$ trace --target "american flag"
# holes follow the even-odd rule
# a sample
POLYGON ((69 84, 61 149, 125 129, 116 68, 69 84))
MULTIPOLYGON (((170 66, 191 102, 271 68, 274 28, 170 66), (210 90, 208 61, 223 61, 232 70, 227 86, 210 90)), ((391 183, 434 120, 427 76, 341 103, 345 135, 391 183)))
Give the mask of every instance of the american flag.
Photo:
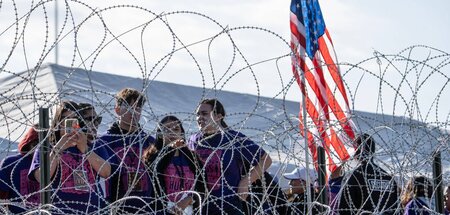
POLYGON ((350 117, 350 112, 348 100, 345 88, 336 61, 331 38, 326 28, 319 4, 318 0, 292 0, 290 8, 291 47, 293 51, 292 58, 292 70, 299 86, 305 98, 304 104, 307 112, 306 116, 303 115, 301 110, 299 115, 301 136, 308 138, 308 146, 315 162, 318 157, 317 150, 317 146, 321 144, 324 147, 328 165, 330 171, 334 171, 341 162, 350 158, 349 152, 353 148, 351 142, 354 138, 355 134, 350 117), (304 84, 299 72, 303 73, 304 77, 304 84), (304 125, 304 117, 307 119, 307 125, 304 125), (307 126, 307 133, 303 130, 307 126))

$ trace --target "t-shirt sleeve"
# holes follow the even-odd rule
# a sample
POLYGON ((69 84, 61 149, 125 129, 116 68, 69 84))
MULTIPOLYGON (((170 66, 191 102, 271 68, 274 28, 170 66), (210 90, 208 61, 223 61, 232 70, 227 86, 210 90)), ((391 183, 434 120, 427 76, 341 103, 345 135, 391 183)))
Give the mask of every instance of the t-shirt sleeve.
POLYGON ((267 153, 258 145, 249 138, 244 135, 240 133, 237 133, 237 138, 239 139, 238 144, 239 142, 240 154, 242 155, 242 159, 244 159, 244 162, 247 163, 251 164, 253 166, 257 165, 261 157, 267 153))
POLYGON ((119 162, 116 158, 115 154, 111 148, 109 148, 108 142, 104 137, 102 138, 98 138, 93 144, 93 149, 95 153, 106 161, 111 165, 111 173, 115 173, 117 171, 119 162))
POLYGON ((40 164, 40 149, 39 144, 38 146, 34 153, 30 167, 28 174, 28 176, 29 180, 33 181, 37 181, 35 177, 34 176, 34 172, 39 168, 40 164))
MULTIPOLYGON (((112 172, 116 169, 113 169, 113 167, 112 163, 109 158, 107 150, 103 147, 96 147, 94 146, 93 152, 100 157, 110 164, 111 168, 111 172, 112 172)), ((101 165, 104 166, 104 165, 105 164, 101 165)))
POLYGON ((103 159, 109 162, 108 159, 109 158, 108 153, 104 147, 94 147, 93 151, 99 156, 103 159))
POLYGON ((0 164, 0 191, 8 191, 9 189, 8 180, 9 182, 10 173, 10 169, 12 169, 8 167, 9 163, 7 160, 7 158, 6 158, 2 160, 0 164))

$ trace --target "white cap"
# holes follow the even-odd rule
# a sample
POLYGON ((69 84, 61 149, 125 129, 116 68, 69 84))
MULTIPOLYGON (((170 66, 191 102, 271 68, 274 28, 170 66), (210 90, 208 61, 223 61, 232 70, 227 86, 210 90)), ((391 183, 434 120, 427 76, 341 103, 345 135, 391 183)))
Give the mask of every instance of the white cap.
MULTIPOLYGON (((283 174, 283 175, 285 178, 290 180, 295 179, 300 179, 306 181, 307 177, 307 169, 302 167, 297 167, 299 168, 295 168, 292 172, 283 174)), ((316 171, 310 169, 309 172, 310 183, 314 183, 314 182, 318 177, 316 171)))

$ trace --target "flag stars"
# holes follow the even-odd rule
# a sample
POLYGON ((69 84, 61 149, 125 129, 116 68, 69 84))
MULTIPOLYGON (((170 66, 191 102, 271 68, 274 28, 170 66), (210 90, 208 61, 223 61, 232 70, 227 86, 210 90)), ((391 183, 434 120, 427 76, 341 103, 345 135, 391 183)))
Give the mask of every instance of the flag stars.
POLYGON ((317 18, 315 22, 317 25, 321 25, 322 23, 320 18, 317 18))

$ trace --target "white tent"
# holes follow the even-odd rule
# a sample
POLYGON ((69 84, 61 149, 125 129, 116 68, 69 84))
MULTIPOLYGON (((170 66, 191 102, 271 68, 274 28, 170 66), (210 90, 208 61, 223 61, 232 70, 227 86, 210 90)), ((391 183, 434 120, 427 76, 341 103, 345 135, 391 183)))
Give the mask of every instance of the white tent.
MULTIPOLYGON (((116 120, 113 110, 115 93, 125 87, 131 87, 145 92, 148 100, 144 107, 141 125, 152 134, 156 123, 163 115, 172 114, 182 119, 188 135, 197 131, 194 112, 198 101, 205 97, 216 97, 223 102, 227 112, 226 120, 230 126, 245 133, 268 150, 275 162, 270 171, 279 173, 285 171, 286 164, 292 164, 287 167, 289 171, 295 165, 304 165, 304 144, 299 132, 297 115, 299 111, 299 103, 290 101, 189 86, 109 74, 48 64, 37 69, 18 73, 0 73, 0 132, 2 157, 7 152, 15 150, 17 146, 9 142, 17 142, 30 125, 38 123, 38 111, 40 107, 50 107, 50 117, 52 117, 54 105, 63 100, 73 100, 77 102, 89 102, 95 105, 98 113, 102 115, 104 119, 99 132, 104 132, 111 123, 116 120)), ((377 149, 382 165, 389 167, 390 171, 400 175, 431 171, 431 159, 432 154, 440 144, 438 138, 443 136, 442 131, 437 128, 431 127, 424 123, 403 117, 354 111, 354 122, 359 130, 373 134, 378 144, 377 149)), ((444 167, 448 169, 450 156, 442 156, 444 160, 444 167)), ((448 146, 442 150, 448 154, 448 146)))

